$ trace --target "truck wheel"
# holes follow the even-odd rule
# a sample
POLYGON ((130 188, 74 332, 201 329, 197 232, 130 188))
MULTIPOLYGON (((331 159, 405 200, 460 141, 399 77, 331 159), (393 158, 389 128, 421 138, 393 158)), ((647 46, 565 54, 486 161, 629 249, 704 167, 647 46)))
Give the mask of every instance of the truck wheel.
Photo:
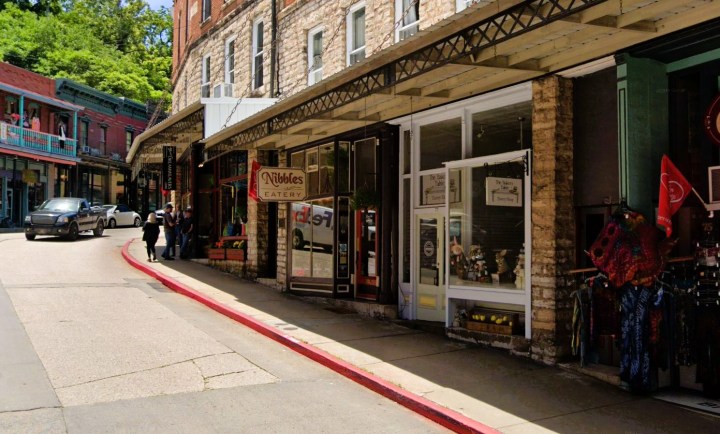
POLYGON ((113 217, 113 219, 110 219, 108 223, 108 227, 111 228, 111 229, 116 227, 116 221, 113 217))
POLYGON ((137 217, 136 217, 134 221, 134 226, 136 227, 140 227, 141 223, 141 219, 137 217))
POLYGON ((71 241, 76 241, 79 235, 79 229, 77 224, 76 223, 72 223, 69 228, 69 231, 67 235, 67 239, 71 241))
POLYGON ((303 233, 298 230, 293 231, 292 244, 293 249, 299 249, 297 250, 303 249, 304 245, 305 247, 305 242, 302 234, 303 233))
POLYGON ((96 237, 101 237, 104 231, 104 224, 102 219, 99 219, 96 227, 93 231, 93 235, 96 237))
POLYGON ((37 235, 31 234, 27 234, 27 233, 25 234, 26 240, 31 241, 35 240, 36 236, 37 235))

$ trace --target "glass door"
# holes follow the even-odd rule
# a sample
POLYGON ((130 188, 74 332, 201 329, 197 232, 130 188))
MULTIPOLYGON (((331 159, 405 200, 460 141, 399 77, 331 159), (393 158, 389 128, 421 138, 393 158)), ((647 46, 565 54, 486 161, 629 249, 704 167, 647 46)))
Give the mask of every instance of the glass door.
POLYGON ((418 260, 417 287, 417 313, 416 318, 420 320, 440 322, 445 322, 445 282, 443 260, 445 253, 445 216, 438 212, 428 213, 418 214, 416 218, 416 256, 418 260))

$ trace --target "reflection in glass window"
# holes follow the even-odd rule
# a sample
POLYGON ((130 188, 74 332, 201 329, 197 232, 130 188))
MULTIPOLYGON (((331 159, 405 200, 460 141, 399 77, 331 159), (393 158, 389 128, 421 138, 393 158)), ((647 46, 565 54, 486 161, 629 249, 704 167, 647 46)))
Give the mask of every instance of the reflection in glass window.
POLYGON ((290 212, 292 257, 292 277, 312 277, 329 278, 333 277, 334 211, 332 198, 313 201, 292 203, 290 212))
POLYGON ((319 182, 318 193, 322 195, 328 194, 332 194, 334 190, 334 173, 335 169, 334 160, 333 143, 319 147, 319 182))
POLYGON ((522 162, 509 162, 493 165, 450 170, 450 177, 463 180, 468 188, 462 189, 457 201, 449 201, 450 210, 448 228, 450 251, 450 285, 475 286, 489 286, 507 289, 523 289, 522 278, 517 281, 517 274, 523 275, 524 271, 518 266, 524 252, 525 228, 525 206, 523 193, 525 170, 522 162))
POLYGON ((457 118, 424 125, 420 127, 420 170, 425 170, 441 168, 443 162, 459 160, 462 158, 462 127, 460 118, 457 118))
POLYGON ((340 142, 338 145, 338 157, 337 164, 339 192, 346 192, 350 191, 350 142, 340 142))
POLYGON ((530 101, 472 114, 472 157, 485 156, 531 148, 532 130, 532 109, 530 101))

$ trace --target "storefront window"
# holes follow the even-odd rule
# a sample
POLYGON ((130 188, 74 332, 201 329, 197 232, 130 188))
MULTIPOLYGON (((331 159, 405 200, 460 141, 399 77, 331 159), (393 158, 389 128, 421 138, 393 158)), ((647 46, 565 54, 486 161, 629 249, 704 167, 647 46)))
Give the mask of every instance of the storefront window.
POLYGON ((291 222, 292 258, 292 277, 333 278, 333 249, 334 245, 333 198, 312 201, 292 203, 290 218, 291 222))
POLYGON ((231 153, 225 158, 221 158, 220 175, 220 179, 236 177, 247 174, 247 152, 245 151, 231 153))
POLYGON ((532 116, 532 109, 530 101, 472 114, 472 157, 488 156, 518 150, 531 148, 532 128, 531 120, 532 116))
POLYGON ((522 258, 524 253, 526 206, 524 195, 525 166, 522 160, 448 170, 451 184, 458 183, 456 195, 451 192, 448 202, 449 210, 450 284, 464 286, 488 286, 506 289, 526 289, 523 283, 524 273, 522 258))
POLYGON ((350 191, 350 142, 339 142, 338 147, 337 169, 338 173, 338 192, 346 192, 350 191))
POLYGON ((420 127, 420 170, 426 170, 442 168, 442 162, 460 160, 462 157, 462 123, 460 118, 455 118, 424 125, 420 127))

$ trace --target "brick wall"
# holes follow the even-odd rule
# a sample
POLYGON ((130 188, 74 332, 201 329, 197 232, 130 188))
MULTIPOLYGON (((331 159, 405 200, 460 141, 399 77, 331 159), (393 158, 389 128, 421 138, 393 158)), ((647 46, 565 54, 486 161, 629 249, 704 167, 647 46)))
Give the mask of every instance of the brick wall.
POLYGON ((532 358, 548 363, 555 363, 568 353, 571 319, 570 280, 565 278, 567 271, 573 268, 575 235, 575 225, 573 211, 573 131, 572 81, 555 76, 533 81, 533 115, 532 232, 532 358))
POLYGON ((1 82, 48 97, 55 97, 55 81, 52 79, 4 62, 0 62, 0 82, 1 82))

